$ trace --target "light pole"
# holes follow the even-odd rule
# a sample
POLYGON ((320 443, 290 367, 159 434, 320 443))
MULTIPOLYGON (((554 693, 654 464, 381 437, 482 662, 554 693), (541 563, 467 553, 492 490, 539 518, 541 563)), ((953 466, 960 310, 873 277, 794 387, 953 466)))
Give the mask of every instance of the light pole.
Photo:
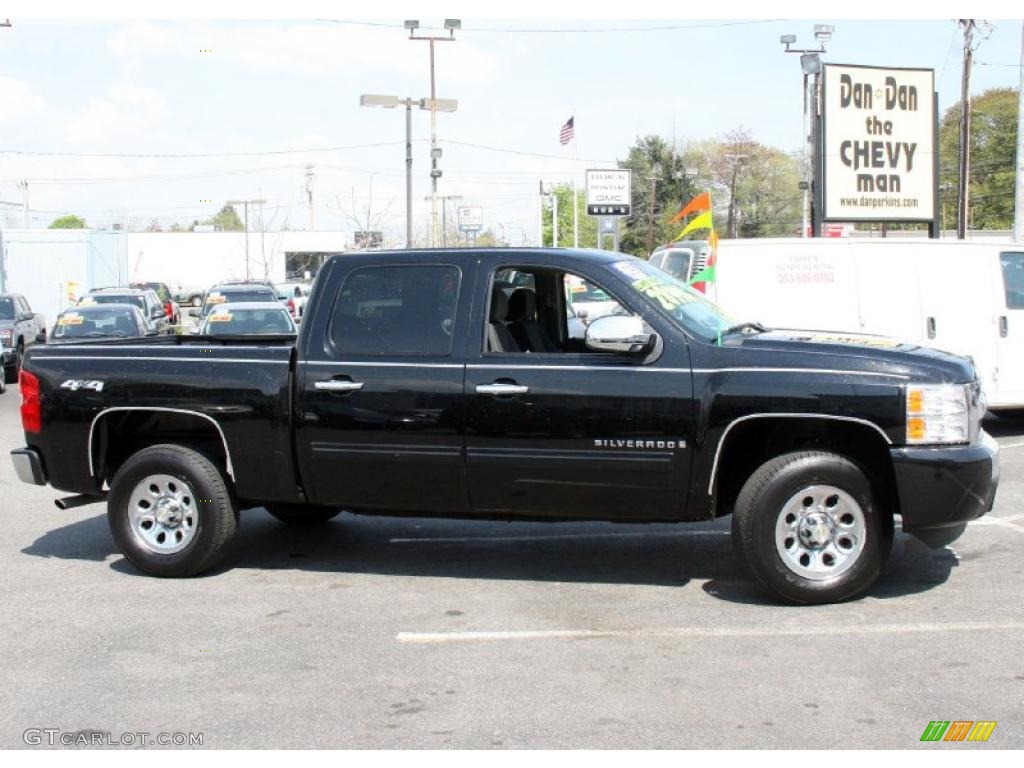
POLYGON ((366 107, 395 108, 400 105, 404 105, 406 109, 406 153, 405 157, 406 169, 406 248, 412 248, 412 162, 411 111, 414 104, 423 110, 428 109, 445 112, 453 112, 457 110, 458 101, 453 99, 415 99, 409 98, 401 99, 397 96, 377 94, 363 94, 360 98, 360 105, 366 107))
POLYGON ((444 27, 448 32, 448 36, 416 36, 415 32, 420 26, 418 20, 405 20, 404 25, 409 31, 409 39, 429 42, 430 66, 430 99, 431 121, 431 172, 432 192, 431 197, 432 207, 431 230, 432 234, 431 245, 436 247, 438 230, 437 189, 437 181, 443 173, 437 166, 442 153, 437 144, 436 125, 436 111, 437 113, 435 78, 435 42, 455 41, 454 34, 456 30, 461 29, 461 21, 457 19, 444 19, 444 27))
POLYGON ((247 281, 251 278, 248 230, 248 208, 249 204, 256 204, 263 205, 267 201, 263 199, 250 199, 248 200, 231 200, 227 201, 227 205, 235 206, 236 205, 243 205, 244 211, 245 252, 245 275, 247 281))
MULTIPOLYGON (((825 43, 830 41, 834 30, 833 25, 818 24, 814 25, 814 36, 820 45, 815 49, 799 49, 791 47, 796 43, 796 35, 788 34, 780 36, 780 43, 785 45, 785 52, 800 54, 803 77, 803 135, 802 140, 804 159, 804 184, 800 185, 803 192, 801 237, 808 237, 808 231, 820 217, 820 212, 815 211, 809 224, 809 198, 811 190, 817 188, 817 170, 813 140, 813 120, 817 113, 817 105, 821 67, 820 55, 826 52, 825 43), (814 110, 809 120, 808 76, 813 74, 813 97, 814 110)), ((819 234, 816 228, 810 235, 815 236, 819 234)))

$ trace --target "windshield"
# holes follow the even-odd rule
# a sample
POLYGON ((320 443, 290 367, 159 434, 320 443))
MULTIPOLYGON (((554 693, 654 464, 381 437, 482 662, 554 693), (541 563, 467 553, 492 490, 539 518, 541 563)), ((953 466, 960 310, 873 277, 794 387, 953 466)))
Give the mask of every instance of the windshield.
POLYGON ((615 262, 611 265, 633 289, 658 305, 675 324, 699 337, 712 341, 716 340, 721 332, 736 324, 735 320, 701 294, 684 283, 647 262, 636 260, 615 262))
POLYGON ((276 293, 268 288, 252 288, 254 289, 233 290, 221 289, 213 290, 207 295, 203 310, 203 316, 207 315, 215 305, 232 302, 236 303, 251 302, 278 302, 276 293))
POLYGON ((63 313, 58 317, 53 334, 54 338, 81 338, 107 336, 127 337, 139 335, 139 331, 134 319, 128 310, 121 309, 81 311, 71 310, 63 313))
POLYGON ((79 306, 88 306, 96 304, 135 304, 145 315, 146 309, 145 295, 140 294, 90 294, 79 300, 79 306))
POLYGON ((205 320, 201 333, 207 335, 262 334, 296 334, 296 329, 287 310, 280 307, 261 309, 236 309, 227 307, 213 309, 205 320))

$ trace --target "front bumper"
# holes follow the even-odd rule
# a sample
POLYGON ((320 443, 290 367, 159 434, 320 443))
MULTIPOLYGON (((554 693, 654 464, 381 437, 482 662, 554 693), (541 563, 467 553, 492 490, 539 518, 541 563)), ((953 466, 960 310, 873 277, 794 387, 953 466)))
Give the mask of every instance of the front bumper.
POLYGON ((17 476, 23 482, 36 485, 46 485, 46 478, 41 457, 35 449, 25 447, 11 451, 11 456, 17 476))
POLYGON ((946 531, 955 538, 969 522, 991 510, 999 480, 998 443, 983 430, 977 445, 928 448, 898 447, 891 450, 904 531, 915 534, 946 531))
POLYGON ((2 352, 3 364, 8 367, 14 365, 16 361, 16 350, 4 345, 2 352))

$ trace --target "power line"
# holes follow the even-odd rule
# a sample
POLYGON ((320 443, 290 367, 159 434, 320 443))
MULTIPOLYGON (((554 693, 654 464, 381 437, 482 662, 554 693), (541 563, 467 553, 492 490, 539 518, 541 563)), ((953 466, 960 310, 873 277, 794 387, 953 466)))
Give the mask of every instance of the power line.
POLYGON ((175 159, 198 158, 242 157, 333 152, 395 146, 405 142, 377 142, 368 144, 342 145, 329 147, 238 152, 200 153, 88 153, 0 149, 0 154, 46 157, 114 158, 129 159, 133 158, 144 159, 175 159))
MULTIPOLYGON (((700 24, 687 24, 657 25, 641 27, 541 28, 515 28, 462 26, 461 32, 524 34, 551 33, 556 34, 642 33, 705 29, 766 24, 782 21, 782 19, 762 19, 758 20, 741 20, 700 24)), ((392 28, 399 29, 405 28, 403 22, 376 22, 352 20, 322 19, 317 21, 343 25, 392 28)), ((420 29, 444 31, 439 28, 421 26, 420 29)))

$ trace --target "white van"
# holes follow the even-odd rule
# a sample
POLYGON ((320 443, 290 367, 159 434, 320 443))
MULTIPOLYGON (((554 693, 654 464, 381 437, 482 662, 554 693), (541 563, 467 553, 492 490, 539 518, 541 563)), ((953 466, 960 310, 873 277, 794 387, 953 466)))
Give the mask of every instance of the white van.
POLYGON ((973 357, 991 410, 1024 408, 1024 243, 987 241, 790 238, 776 239, 720 240, 716 265, 716 282, 708 286, 708 294, 738 320, 756 320, 768 326, 881 334, 973 357))

